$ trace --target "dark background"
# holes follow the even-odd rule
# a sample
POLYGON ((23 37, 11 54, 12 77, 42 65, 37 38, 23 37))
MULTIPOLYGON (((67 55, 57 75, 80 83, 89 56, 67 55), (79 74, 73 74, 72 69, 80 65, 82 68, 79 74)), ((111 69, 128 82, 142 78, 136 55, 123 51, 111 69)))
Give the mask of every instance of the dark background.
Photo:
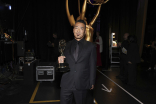
MULTIPOLYGON (((13 35, 13 36, 16 41, 20 41, 24 40, 25 37, 26 41, 26 50, 30 49, 30 50, 34 49, 35 51, 36 56, 40 57, 43 61, 47 61, 49 54, 47 54, 48 50, 47 42, 53 40, 52 34, 57 33, 59 38, 61 39, 65 39, 68 41, 72 39, 73 39, 73 34, 72 29, 73 29, 70 25, 66 14, 65 1, 67 0, 12 0, 0 0, 1 3, 7 3, 12 5, 12 9, 11 11, 7 10, 2 10, 1 8, 0 22, 3 27, 6 28, 14 29, 15 31, 13 35), (28 33, 26 39, 24 33, 25 29, 28 33)), ((104 66, 107 66, 109 62, 109 30, 111 27, 111 32, 115 32, 116 34, 116 38, 119 42, 123 40, 123 34, 127 32, 131 34, 136 35, 136 24, 137 10, 139 6, 138 1, 139 0, 108 0, 110 1, 105 4, 103 4, 101 9, 99 18, 98 19, 100 22, 100 35, 102 36, 104 49, 102 55, 102 61, 104 66)), ((154 6, 150 6, 156 3, 149 0, 148 9, 147 13, 146 32, 145 37, 147 37, 148 32, 147 32, 149 28, 150 16, 156 14, 154 10, 154 6), (153 14, 152 15, 151 10, 153 10, 153 14)), ((70 13, 74 15, 75 19, 79 16, 78 11, 78 1, 76 0, 69 0, 69 7, 70 13)), ((96 12, 98 6, 94 6, 88 5, 86 15, 88 23, 90 22, 96 12)), ((96 22, 93 27, 94 27, 96 33, 96 24, 99 22, 96 22)), ((145 42, 148 42, 150 39, 145 38, 145 42)), ((81 1, 81 5, 82 7, 83 0, 79 0, 81 1)), ((150 25, 152 24, 153 26, 153 21, 150 25)), ((154 34, 153 32, 150 34, 154 34)), ((94 33, 94 37, 95 39, 95 35, 94 33)))

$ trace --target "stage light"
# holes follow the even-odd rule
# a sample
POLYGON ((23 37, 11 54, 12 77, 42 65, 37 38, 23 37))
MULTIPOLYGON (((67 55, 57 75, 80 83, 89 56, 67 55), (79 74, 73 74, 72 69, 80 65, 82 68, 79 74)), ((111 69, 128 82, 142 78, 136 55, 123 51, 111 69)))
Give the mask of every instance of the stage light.
POLYGON ((10 11, 12 8, 10 4, 9 4, 5 4, 5 7, 9 9, 10 11))
POLYGON ((11 10, 12 9, 10 4, 9 6, 9 10, 11 10))

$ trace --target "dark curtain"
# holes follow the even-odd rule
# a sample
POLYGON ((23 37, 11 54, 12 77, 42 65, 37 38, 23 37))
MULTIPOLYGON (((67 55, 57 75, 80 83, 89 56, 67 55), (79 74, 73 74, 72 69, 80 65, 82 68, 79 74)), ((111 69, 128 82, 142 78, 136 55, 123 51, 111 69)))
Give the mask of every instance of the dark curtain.
MULTIPOLYGON (((27 40, 25 41, 26 45, 26 52, 29 48, 30 50, 34 49, 35 51, 36 56, 39 56, 42 61, 47 61, 51 54, 48 53, 49 49, 46 42, 54 40, 52 35, 53 33, 57 33, 59 39, 64 39, 67 41, 73 39, 73 31, 72 33, 73 27, 70 26, 66 13, 65 0, 19 0, 15 0, 15 24, 16 40, 27 40), (28 32, 26 37, 24 34, 25 30, 28 32)), ((74 18, 78 17, 78 11, 77 2, 72 1, 74 0, 69 0, 69 7, 71 14, 72 14, 76 17, 74 18)))
MULTIPOLYGON (((131 35, 135 35, 136 31, 136 22, 137 12, 138 0, 110 0, 106 5, 108 9, 108 11, 109 11, 107 15, 109 19, 109 22, 112 32, 115 32, 118 40, 121 41, 123 40, 123 34, 127 32, 131 34, 131 35)), ((103 8, 104 10, 104 7, 103 8)))
MULTIPOLYGON (((15 14, 14 18, 15 18, 14 22, 15 32, 15 40, 22 41, 25 37, 26 48, 26 52, 29 48, 30 50, 34 49, 35 51, 36 56, 39 56, 44 62, 49 58, 47 42, 50 40, 53 40, 52 34, 57 33, 59 38, 61 39, 65 39, 68 41, 72 39, 73 39, 73 34, 72 29, 74 28, 70 26, 68 19, 66 14, 65 3, 66 0, 34 0, 14 0, 15 14), (24 35, 24 29, 28 32, 27 36, 24 35)), ((100 24, 101 24, 100 28, 100 33, 103 39, 103 49, 102 58, 103 66, 107 67, 109 62, 109 28, 111 27, 112 32, 116 32, 116 39, 120 41, 122 41, 122 37, 125 32, 129 32, 131 34, 135 34, 136 24, 136 16, 138 0, 108 0, 110 1, 105 4, 103 4, 101 9, 100 16, 100 24)), ((75 19, 78 17, 78 7, 77 0, 69 0, 69 6, 70 12, 74 15, 75 19)), ((91 9, 87 9, 87 11, 92 11, 92 12, 88 12, 86 13, 86 17, 93 17, 93 15, 97 12, 91 10, 94 8, 90 8, 93 6, 89 6, 87 7, 91 9), (88 14, 91 13, 93 14, 88 14)), ((81 0, 81 5, 83 2, 83 0, 81 0)), ((88 21, 89 23, 89 18, 88 21)))
POLYGON ((137 12, 138 0, 109 0, 107 3, 102 5, 101 11, 100 15, 101 13, 101 27, 100 31, 103 41, 103 50, 104 48, 102 55, 102 60, 104 68, 108 69, 109 63, 110 63, 109 58, 109 30, 111 27, 111 32, 115 32, 116 36, 115 38, 120 42, 123 40, 123 34, 127 32, 131 34, 131 35, 135 35, 136 31, 136 22, 137 12))

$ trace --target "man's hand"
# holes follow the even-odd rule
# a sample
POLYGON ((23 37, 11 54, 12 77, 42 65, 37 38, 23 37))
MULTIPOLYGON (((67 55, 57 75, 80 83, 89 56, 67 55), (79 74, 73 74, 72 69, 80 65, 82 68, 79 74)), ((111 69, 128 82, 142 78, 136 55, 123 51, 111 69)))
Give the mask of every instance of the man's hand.
POLYGON ((58 63, 64 63, 64 58, 67 58, 64 56, 59 56, 58 59, 58 63))
POLYGON ((93 90, 94 89, 94 85, 93 84, 90 90, 93 90))

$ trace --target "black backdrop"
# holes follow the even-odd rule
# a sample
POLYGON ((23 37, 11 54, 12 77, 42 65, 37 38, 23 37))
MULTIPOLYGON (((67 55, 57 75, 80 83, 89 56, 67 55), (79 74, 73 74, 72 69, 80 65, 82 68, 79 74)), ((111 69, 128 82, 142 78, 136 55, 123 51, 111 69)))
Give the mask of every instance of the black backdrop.
POLYGON ((103 39, 103 45, 102 62, 105 69, 108 69, 110 61, 109 58, 109 30, 111 27, 111 32, 115 32, 116 36, 115 38, 120 42, 123 41, 123 34, 126 33, 130 33, 132 35, 136 35, 136 24, 137 12, 138 0, 109 0, 109 2, 103 5, 101 11, 101 30, 100 28, 101 35, 103 39))
MULTIPOLYGON (((72 27, 71 27, 67 18, 65 7, 65 2, 66 0, 34 0, 16 0, 14 1, 15 13, 15 20, 14 24, 15 32, 15 40, 23 40, 24 36, 24 30, 27 30, 28 32, 26 44, 26 49, 34 49, 37 56, 41 56, 39 57, 44 61, 46 61, 48 57, 49 57, 47 53, 48 49, 47 45, 46 45, 49 40, 52 40, 52 35, 55 31, 58 34, 59 38, 63 38, 67 40, 68 41, 72 39, 73 39, 72 27)), ((112 32, 115 32, 117 36, 115 37, 120 41, 122 41, 122 37, 125 32, 129 32, 131 34, 135 34, 136 30, 136 19, 138 0, 109 0, 109 2, 103 5, 102 6, 100 14, 100 21, 101 26, 100 33, 103 39, 104 46, 104 50, 102 54, 102 59, 103 65, 106 69, 109 62, 109 28, 111 27, 112 32)), ((75 18, 75 20, 78 16, 78 11, 77 0, 69 0, 69 5, 71 14, 73 14, 75 18)), ((86 17, 89 18, 89 13, 92 13, 91 18, 95 13, 96 11, 96 7, 94 7, 95 10, 91 9, 87 9, 86 17)), ((84 0, 81 0, 81 4, 82 2, 84 0)))
MULTIPOLYGON (((15 7, 16 15, 15 19, 16 18, 15 22, 16 40, 23 40, 24 36, 24 31, 25 29, 28 33, 27 35, 26 46, 26 50, 31 49, 29 50, 34 49, 37 56, 39 56, 43 61, 47 61, 48 55, 48 48, 47 43, 50 39, 51 42, 53 39, 52 35, 53 33, 57 33, 59 38, 62 38, 67 40, 68 41, 72 39, 73 38, 72 29, 72 28, 69 23, 67 18, 65 6, 65 0, 40 0, 30 0, 32 1, 24 0, 16 0, 15 7)), ((69 1, 69 5, 71 9, 70 10, 71 14, 74 14, 75 18, 78 16, 77 2, 75 3, 70 0, 69 1)))

